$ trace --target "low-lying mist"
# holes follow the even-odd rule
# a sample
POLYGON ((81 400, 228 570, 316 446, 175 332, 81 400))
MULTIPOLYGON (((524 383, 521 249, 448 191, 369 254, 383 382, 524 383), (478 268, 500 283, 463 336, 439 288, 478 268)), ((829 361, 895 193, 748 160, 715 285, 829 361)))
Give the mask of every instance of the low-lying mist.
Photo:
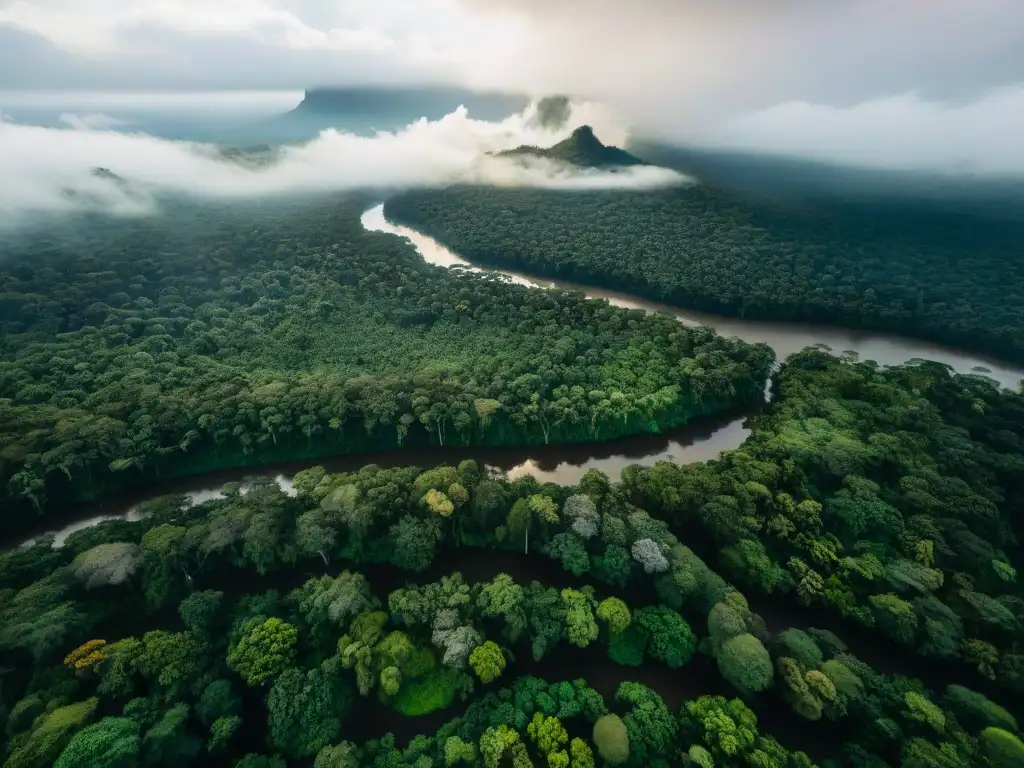
POLYGON ((436 121, 419 120, 400 130, 365 137, 339 129, 326 130, 306 144, 277 147, 257 154, 206 144, 165 140, 142 133, 112 132, 102 120, 66 118, 67 128, 48 128, 0 122, 0 164, 5 182, 0 187, 0 223, 18 223, 36 215, 96 209, 122 216, 154 212, 162 195, 184 195, 209 198, 252 198, 291 193, 312 193, 372 187, 403 187, 461 183, 558 189, 643 189, 687 183, 691 179, 676 171, 647 165, 613 171, 584 169, 544 159, 508 159, 487 154, 526 144, 546 147, 566 137, 577 125, 590 124, 605 143, 620 145, 627 141, 628 131, 608 111, 593 103, 572 104, 568 120, 556 127, 538 117, 536 104, 499 122, 476 120, 462 107, 436 121))

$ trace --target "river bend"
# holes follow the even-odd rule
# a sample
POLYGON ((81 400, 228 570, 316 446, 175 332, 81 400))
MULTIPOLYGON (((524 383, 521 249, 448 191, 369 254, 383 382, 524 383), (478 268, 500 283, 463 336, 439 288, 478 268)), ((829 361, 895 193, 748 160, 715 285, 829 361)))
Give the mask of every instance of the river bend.
MULTIPOLYGON (((588 469, 599 469, 615 479, 630 464, 650 465, 663 459, 686 464, 713 458, 723 451, 739 447, 749 434, 745 415, 733 414, 712 418, 659 435, 641 435, 598 444, 561 445, 491 448, 442 448, 399 450, 373 454, 358 454, 301 463, 295 462, 257 469, 245 468, 180 479, 174 482, 124 493, 78 509, 66 516, 50 515, 30 538, 52 533, 58 546, 73 532, 107 519, 136 519, 138 504, 148 498, 168 493, 184 493, 198 503, 218 496, 223 485, 258 474, 274 476, 286 491, 290 490, 290 476, 305 467, 319 465, 336 472, 353 470, 370 463, 386 466, 414 465, 425 468, 472 458, 513 478, 531 473, 540 481, 574 485, 588 469)), ((688 326, 707 325, 726 336, 735 336, 749 343, 763 342, 775 349, 779 361, 808 346, 822 345, 837 353, 850 352, 888 367, 916 359, 928 359, 947 364, 958 372, 983 374, 1005 387, 1016 388, 1024 375, 1024 370, 968 351, 898 336, 807 324, 754 321, 696 312, 613 291, 473 265, 424 234, 386 221, 383 203, 366 211, 360 220, 367 230, 389 233, 407 239, 428 263, 469 272, 501 274, 517 284, 543 289, 583 291, 589 298, 602 299, 617 307, 669 313, 688 326)))

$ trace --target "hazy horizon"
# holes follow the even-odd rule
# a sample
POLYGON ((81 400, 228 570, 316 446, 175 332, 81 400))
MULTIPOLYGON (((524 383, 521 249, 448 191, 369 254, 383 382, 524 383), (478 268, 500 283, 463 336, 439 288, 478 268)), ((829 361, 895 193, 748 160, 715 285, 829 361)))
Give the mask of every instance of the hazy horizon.
POLYGON ((676 144, 786 154, 837 163, 885 168, 1024 175, 1024 5, 1014 0, 902 0, 898 5, 867 0, 785 0, 770 4, 749 0, 710 3, 705 0, 565 0, 555 5, 537 0, 380 0, 372 5, 351 0, 98 0, 86 10, 71 0, 49 0, 31 5, 20 0, 0 0, 0 89, 73 92, 262 91, 295 93, 325 85, 445 85, 531 94, 562 93, 608 105, 639 134, 676 144))

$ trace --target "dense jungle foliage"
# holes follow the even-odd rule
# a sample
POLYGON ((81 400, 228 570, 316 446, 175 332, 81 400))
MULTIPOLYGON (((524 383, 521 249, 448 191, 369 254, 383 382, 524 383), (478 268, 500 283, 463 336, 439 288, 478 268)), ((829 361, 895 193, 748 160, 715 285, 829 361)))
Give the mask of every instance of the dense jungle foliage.
POLYGON ((791 593, 805 605, 821 605, 924 656, 948 662, 960 660, 1019 695, 1024 693, 1024 593, 1017 574, 1023 563, 1019 532, 1024 529, 1024 395, 997 387, 985 377, 953 374, 943 365, 925 362, 881 371, 874 363, 838 359, 817 350, 806 350, 788 361, 777 380, 778 402, 757 418, 752 437, 740 448, 708 463, 679 466, 665 463, 626 474, 633 499, 685 531, 698 525, 719 550, 724 571, 745 587, 764 594, 791 593))
MULTIPOLYGON (((741 447, 705 464, 628 467, 617 482, 592 470, 574 487, 508 478, 469 459, 456 466, 299 472, 290 491, 259 477, 226 486, 221 496, 195 505, 184 495, 151 499, 133 521, 111 521, 0 554, 0 750, 5 768, 179 766, 358 768, 597 768, 1011 768, 1023 765, 1024 591, 1020 583, 1024 453, 1024 395, 923 360, 892 369, 811 349, 790 358, 775 378, 773 398, 741 447)), ((37 512, 156 477, 404 445, 484 445, 597 440, 660 429, 761 398, 773 353, 656 315, 428 266, 406 242, 363 230, 358 217, 371 201, 355 197, 233 206, 168 203, 163 215, 118 222, 88 218, 3 241, 0 274, 0 521, 11 530, 37 512)), ((713 262, 738 271, 689 270, 739 307, 751 284, 767 290, 760 308, 805 306, 771 281, 798 286, 833 258, 887 285, 888 317, 925 335, 949 332, 1015 346, 1017 322, 1012 268, 1003 268, 1000 304, 992 302, 990 273, 972 275, 963 302, 936 303, 927 282, 911 312, 894 298, 903 282, 887 273, 953 251, 836 251, 827 225, 821 249, 794 247, 759 273, 742 260, 775 253, 753 228, 713 262)), ((561 195, 558 205, 581 206, 580 226, 605 206, 661 205, 664 222, 693 189, 668 193, 561 195)), ((481 210, 499 200, 458 189, 400 196, 394 206, 415 213, 463 195, 481 210)), ((869 292, 858 279, 815 295, 847 323, 843 301, 869 292)), ((962 269, 991 267, 974 251, 926 276, 938 286, 962 269)), ((581 239, 562 208, 560 229, 545 236, 571 256, 581 239)), ((496 232, 513 231, 514 205, 490 222, 496 232)), ((667 254, 656 228, 636 247, 667 254)), ((713 231, 721 208, 708 203, 701 215, 713 231)))
POLYGON ((372 201, 357 196, 338 200, 282 200, 249 205, 167 203, 162 215, 124 220, 82 218, 59 227, 7 236, 0 248, 0 527, 12 530, 49 506, 98 496, 113 489, 166 476, 270 461, 417 444, 481 444, 592 441, 630 433, 655 432, 758 398, 774 356, 769 348, 720 338, 710 329, 685 329, 671 318, 618 309, 576 294, 530 290, 496 278, 472 279, 426 264, 407 242, 363 229, 358 217, 372 201))
MULTIPOLYGON (((0 648, 4 653, 2 702, 7 766, 198 765, 437 768, 462 765, 581 768, 599 765, 782 768, 1016 766, 1024 753, 1016 716, 974 686, 890 675, 871 666, 828 629, 768 626, 745 599, 663 523, 632 503, 636 489, 592 471, 574 488, 490 476, 469 460, 456 467, 380 469, 331 476, 319 467, 296 474, 294 496, 263 480, 227 488, 223 497, 193 507, 181 496, 148 501, 139 522, 107 522, 74 534, 58 549, 48 540, 0 556, 0 648), (493 571, 466 579, 456 570, 466 555, 482 549, 518 552, 527 573, 552 560, 564 569, 561 583, 546 583, 498 571, 510 555, 490 558, 493 571), (557 657, 560 647, 589 656, 587 680, 523 674, 531 663, 557 657), (676 690, 695 678, 710 689, 679 697, 676 690)), ((816 502, 794 497, 798 532, 816 502)))
POLYGON ((804 321, 905 334, 985 352, 1017 362, 1024 361, 1024 274, 1019 257, 1024 228, 1022 221, 992 219, 953 212, 945 207, 888 202, 886 206, 814 206, 776 203, 700 183, 688 187, 651 191, 559 191, 460 186, 405 192, 389 199, 384 210, 389 220, 425 233, 472 262, 619 290, 688 308, 764 320, 804 321))

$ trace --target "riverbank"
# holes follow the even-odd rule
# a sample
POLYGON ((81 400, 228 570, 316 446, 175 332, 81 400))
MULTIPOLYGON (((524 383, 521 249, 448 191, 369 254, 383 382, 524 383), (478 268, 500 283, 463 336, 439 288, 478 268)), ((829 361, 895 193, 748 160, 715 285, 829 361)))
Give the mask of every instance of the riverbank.
POLYGON ((107 496, 94 502, 71 506, 61 513, 48 514, 27 531, 0 539, 0 550, 26 545, 43 536, 51 535, 58 547, 70 534, 106 520, 137 520, 139 505, 149 499, 180 494, 189 497, 195 505, 218 496, 227 484, 244 482, 253 477, 271 477, 288 492, 291 487, 291 477, 298 472, 316 466, 323 466, 330 473, 353 472, 365 466, 432 468, 441 465, 456 465, 467 458, 475 460, 490 471, 507 474, 510 480, 531 475, 540 483, 574 485, 590 470, 601 471, 616 480, 625 467, 633 465, 653 466, 658 460, 684 464, 712 459, 722 452, 739 447, 750 433, 749 421, 760 409, 756 407, 746 412, 730 412, 717 415, 659 434, 636 435, 599 443, 558 444, 485 448, 457 446, 411 447, 386 451, 373 451, 249 466, 167 479, 107 496))
MULTIPOLYGON (((139 503, 155 496, 176 493, 188 494, 196 503, 219 494, 223 485, 258 475, 271 476, 286 485, 291 475, 310 466, 323 465, 331 472, 352 471, 371 463, 386 467, 411 466, 426 468, 473 458, 514 478, 529 474, 539 481, 572 486, 589 469, 598 469, 614 479, 630 464, 652 465, 663 460, 681 464, 708 460, 740 446, 749 435, 748 418, 759 410, 756 404, 744 412, 735 411, 706 417, 683 427, 658 434, 635 435, 604 442, 500 447, 414 446, 388 451, 368 450, 342 454, 327 452, 300 460, 255 462, 232 469, 183 475, 174 480, 167 478, 104 497, 93 503, 72 505, 63 513, 42 518, 22 534, 5 537, 0 546, 7 549, 51 533, 58 544, 71 533, 106 519, 130 519, 139 503)), ((499 271, 517 284, 584 292, 589 298, 604 299, 616 307, 672 314, 686 326, 709 325, 723 335, 736 336, 750 343, 763 342, 774 348, 780 360, 808 346, 824 345, 838 352, 848 350, 882 365, 898 365, 913 359, 934 359, 960 372, 983 375, 998 381, 1001 386, 1014 388, 1024 376, 1024 369, 998 362, 965 351, 942 347, 907 338, 796 324, 755 322, 695 313, 620 293, 556 281, 546 282, 515 272, 499 271)), ((410 241, 424 260, 434 265, 484 272, 423 234, 387 221, 383 203, 364 211, 360 221, 366 230, 390 233, 410 241)))
POLYGON ((950 366, 959 373, 976 373, 997 380, 1001 386, 1014 389, 1024 377, 1024 367, 965 350, 894 334, 872 332, 821 324, 753 320, 697 311, 614 290, 470 262, 427 235, 387 219, 387 204, 381 204, 363 213, 362 222, 365 227, 408 239, 427 262, 440 266, 464 268, 474 272, 503 274, 516 283, 542 288, 552 287, 560 290, 581 291, 589 298, 604 299, 614 306, 670 314, 687 326, 705 325, 714 328, 720 335, 739 338, 748 343, 766 343, 774 349, 780 362, 808 346, 825 346, 837 354, 846 351, 855 353, 863 360, 873 360, 883 366, 899 365, 913 359, 933 360, 950 366))

